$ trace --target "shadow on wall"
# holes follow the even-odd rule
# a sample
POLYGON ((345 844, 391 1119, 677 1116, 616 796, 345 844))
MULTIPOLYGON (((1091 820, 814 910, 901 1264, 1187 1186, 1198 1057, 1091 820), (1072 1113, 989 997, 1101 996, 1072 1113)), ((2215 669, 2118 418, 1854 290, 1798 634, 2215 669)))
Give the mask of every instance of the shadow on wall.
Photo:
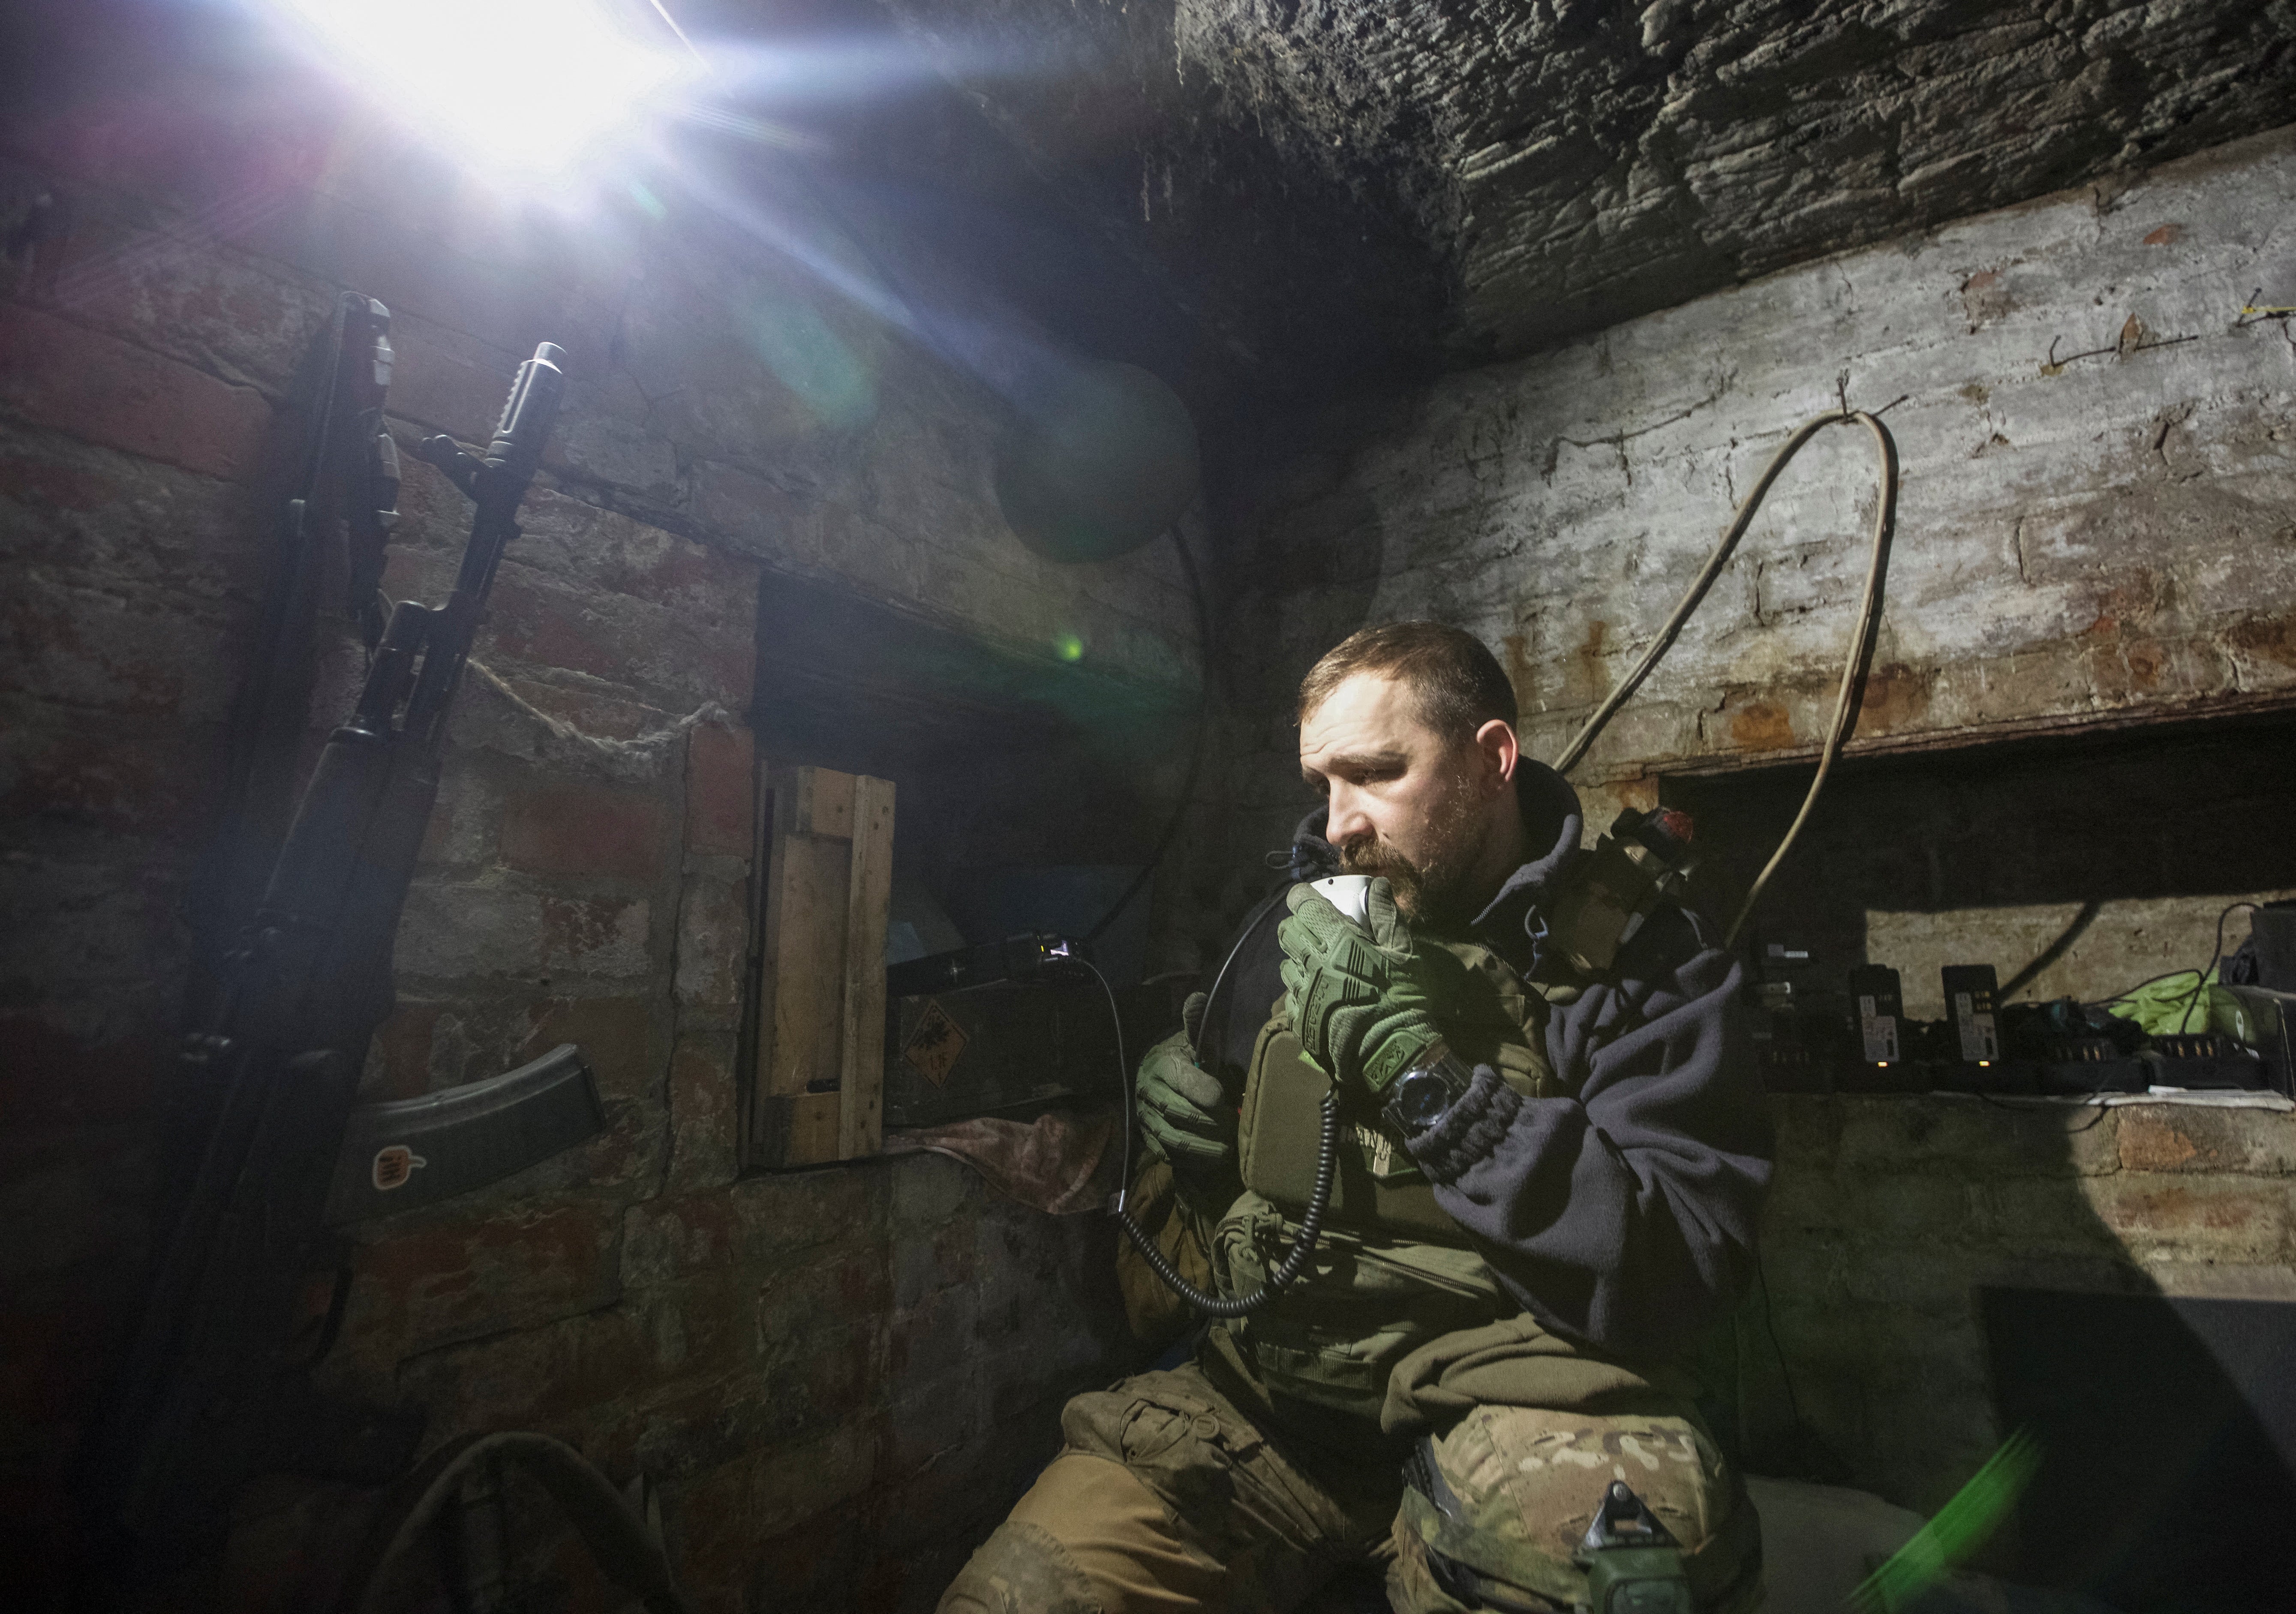
MULTIPOLYGON (((2024 1583, 2082 1589, 2127 1613, 2296 1606, 2296 1570, 2256 1544, 2277 1535, 2296 1498, 2296 1278, 2289 1240, 2296 1114, 2158 1101, 2108 1110, 1966 1094, 1881 1095, 1775 1094, 1781 1143, 1763 1249, 1767 1277, 1722 1346, 1734 1422, 1755 1471, 1847 1481, 1933 1514, 2015 1428, 2031 1428, 2046 1452, 2040 1473, 1981 1566, 2024 1583)), ((2091 933, 2119 912, 2128 933, 2067 949, 2036 985, 2096 998, 2153 972, 2206 963, 2217 914, 2231 897, 2296 885, 2296 846, 2272 831, 2296 787, 2296 729, 2284 720, 1868 761, 1845 769, 1765 903, 1753 936, 1807 945, 1836 984, 1853 963, 1909 962, 1883 950, 1918 932, 1945 962, 1993 963, 2005 982, 2051 938, 2000 917, 2103 905, 2091 933)), ((1704 856, 1697 905, 1726 914, 1800 801, 1806 769, 1664 781, 1664 799, 1694 812, 1704 856)), ((1909 1012, 1937 986, 1906 972, 1909 1012)))
POLYGON ((1216 652, 1214 728, 1197 824, 1182 843, 1190 936, 1202 959, 1216 967, 1244 918, 1275 882, 1263 860, 1268 853, 1289 847, 1292 827, 1313 803, 1298 780, 1294 715, 1300 681, 1316 660, 1350 634, 1374 622, 1387 542, 1379 504, 1358 487, 1338 480, 1343 463, 1337 455, 1317 462, 1308 487, 1281 490, 1256 524, 1256 541, 1241 561, 1210 578, 1216 652))
POLYGON ((1778 1171, 1763 1231, 1765 1276, 1706 1363, 1709 1384, 1731 1387, 1709 1410, 1751 1472, 1857 1486, 1930 1515, 1945 1506, 2013 1430, 2030 1430, 2044 1453, 2038 1477, 1976 1565, 2020 1584, 2082 1590, 2125 1614, 2296 1606, 2296 1566, 2239 1544, 2271 1537, 2296 1503, 2296 1427, 2288 1369, 2296 1360, 2296 1297, 2279 1246, 2296 1116, 2157 1103, 2103 1110, 2070 1104, 2016 1105, 1965 1095, 1787 1095, 1771 1100, 1780 1125, 1778 1171))

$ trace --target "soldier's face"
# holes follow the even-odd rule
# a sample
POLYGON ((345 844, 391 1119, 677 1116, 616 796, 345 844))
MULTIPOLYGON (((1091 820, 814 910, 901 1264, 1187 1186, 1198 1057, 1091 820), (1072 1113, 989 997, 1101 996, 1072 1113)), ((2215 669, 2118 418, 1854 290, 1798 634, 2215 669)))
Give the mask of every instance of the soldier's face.
POLYGON ((1472 739, 1447 742, 1421 720, 1415 698, 1391 677, 1360 673, 1342 683, 1304 718, 1300 733, 1300 760, 1306 782, 1324 796, 1331 810, 1326 832, 1347 872, 1387 877, 1406 918, 1417 921, 1446 914, 1478 860, 1487 827, 1480 791, 1476 787, 1480 759, 1472 739))

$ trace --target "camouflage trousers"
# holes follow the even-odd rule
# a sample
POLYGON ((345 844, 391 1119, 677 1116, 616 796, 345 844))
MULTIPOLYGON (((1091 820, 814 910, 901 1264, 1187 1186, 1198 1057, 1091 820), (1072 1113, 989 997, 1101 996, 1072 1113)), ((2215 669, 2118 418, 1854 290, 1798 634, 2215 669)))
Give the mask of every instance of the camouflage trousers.
POLYGON ((1185 1610, 1275 1614, 1296 1608, 1333 1572, 1356 1562, 1384 1565, 1390 1605, 1399 1614, 1460 1614, 1475 1609, 1567 1610, 1585 1597, 1585 1576, 1570 1561, 1611 1480, 1624 1478, 1682 1544, 1700 1610, 1737 1614, 1759 1601, 1759 1542, 1751 1507, 1704 1430, 1690 1417, 1483 1405, 1469 1411, 1432 1443, 1431 1456, 1460 1513, 1445 1517, 1404 1484, 1395 1455, 1342 1457, 1271 1437, 1195 1364, 1147 1373, 1072 1399, 1063 1413, 1064 1448, 947 1588, 939 1614, 1177 1614, 1185 1610))

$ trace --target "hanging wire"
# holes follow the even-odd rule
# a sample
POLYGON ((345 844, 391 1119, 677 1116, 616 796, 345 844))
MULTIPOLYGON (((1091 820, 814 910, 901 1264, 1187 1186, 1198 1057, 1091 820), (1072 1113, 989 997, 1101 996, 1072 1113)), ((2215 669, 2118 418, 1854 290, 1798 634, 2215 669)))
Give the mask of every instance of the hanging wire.
POLYGON ((1795 430, 1773 456, 1743 500, 1701 571, 1638 663, 1611 692, 1554 766, 1566 775, 1669 649, 1720 575, 1773 484, 1792 457, 1826 425, 1862 423, 1873 437, 1878 461, 1879 495, 1869 561, 1857 623, 1845 662, 1833 717, 1815 775, 1794 821, 1753 882, 1722 944, 1726 951, 1735 941, 1767 885, 1807 823, 1824 782, 1857 722, 1879 627, 1898 483, 1898 460, 1893 438, 1875 414, 1845 409, 1813 417, 1795 430))

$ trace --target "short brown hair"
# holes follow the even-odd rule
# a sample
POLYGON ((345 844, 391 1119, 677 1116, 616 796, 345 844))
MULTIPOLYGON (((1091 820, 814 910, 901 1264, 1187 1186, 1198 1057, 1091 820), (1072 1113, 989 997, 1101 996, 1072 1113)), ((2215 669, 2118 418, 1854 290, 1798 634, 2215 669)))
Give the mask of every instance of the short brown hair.
POLYGON ((1324 655, 1301 680, 1297 721, 1303 722, 1345 680, 1358 674, 1376 674, 1395 679, 1416 696, 1421 721, 1445 739, 1465 739, 1494 718, 1513 725, 1519 713, 1514 691, 1498 660, 1480 641, 1460 628, 1430 621, 1406 621, 1365 628, 1355 633, 1324 655))

